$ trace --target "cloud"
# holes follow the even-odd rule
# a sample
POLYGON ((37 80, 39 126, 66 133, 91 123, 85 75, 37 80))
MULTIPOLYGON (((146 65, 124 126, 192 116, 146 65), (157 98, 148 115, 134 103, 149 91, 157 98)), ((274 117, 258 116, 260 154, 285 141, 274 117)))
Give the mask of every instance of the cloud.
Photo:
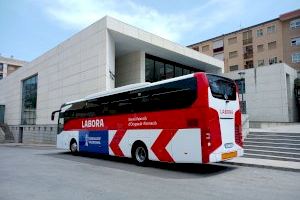
POLYGON ((163 13, 152 7, 141 5, 141 3, 128 0, 129 1, 107 0, 98 1, 96 0, 53 0, 47 2, 44 6, 45 12, 52 18, 58 21, 64 27, 75 29, 81 29, 93 23, 106 15, 109 15, 129 24, 136 26, 150 32, 173 41, 180 42, 190 33, 195 31, 200 33, 216 27, 236 14, 238 10, 241 10, 242 4, 242 0, 233 0, 229 1, 221 0, 211 0, 199 5, 191 5, 192 9, 179 11, 170 9, 169 13, 165 12, 163 13))

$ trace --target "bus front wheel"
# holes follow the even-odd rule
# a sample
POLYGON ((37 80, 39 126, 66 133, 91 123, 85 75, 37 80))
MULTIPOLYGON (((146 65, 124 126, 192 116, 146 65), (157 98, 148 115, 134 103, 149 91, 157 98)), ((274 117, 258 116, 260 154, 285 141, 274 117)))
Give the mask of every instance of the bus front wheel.
POLYGON ((132 152, 132 157, 137 165, 141 166, 145 166, 147 164, 148 160, 148 152, 147 148, 145 144, 141 142, 137 142, 133 145, 132 152))
POLYGON ((78 154, 78 151, 77 146, 78 148, 77 143, 75 139, 72 139, 70 143, 70 149, 71 153, 75 155, 77 152, 78 154))

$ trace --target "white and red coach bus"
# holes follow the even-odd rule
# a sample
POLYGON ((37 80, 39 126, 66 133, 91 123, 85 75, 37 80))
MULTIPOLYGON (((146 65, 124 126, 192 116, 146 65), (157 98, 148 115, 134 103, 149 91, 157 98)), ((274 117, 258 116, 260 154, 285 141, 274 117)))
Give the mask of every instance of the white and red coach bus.
POLYGON ((58 125, 57 148, 68 149, 72 152, 91 152, 133 158, 137 164, 143 164, 150 160, 166 162, 187 163, 203 163, 216 162, 243 155, 242 140, 241 115, 236 85, 233 80, 215 75, 200 72, 153 83, 135 84, 114 89, 110 91, 97 93, 80 100, 62 104, 61 109, 52 113, 52 120, 55 113, 59 111, 58 125))

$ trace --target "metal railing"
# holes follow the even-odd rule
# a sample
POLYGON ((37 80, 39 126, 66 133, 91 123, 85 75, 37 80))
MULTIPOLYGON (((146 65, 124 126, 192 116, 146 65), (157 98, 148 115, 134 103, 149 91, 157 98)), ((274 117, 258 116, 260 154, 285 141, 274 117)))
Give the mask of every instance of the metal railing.
POLYGON ((249 38, 247 39, 243 39, 243 45, 245 45, 249 44, 253 42, 253 38, 249 38))
POLYGON ((253 58, 253 52, 248 52, 250 53, 244 53, 243 55, 245 60, 246 59, 253 58))

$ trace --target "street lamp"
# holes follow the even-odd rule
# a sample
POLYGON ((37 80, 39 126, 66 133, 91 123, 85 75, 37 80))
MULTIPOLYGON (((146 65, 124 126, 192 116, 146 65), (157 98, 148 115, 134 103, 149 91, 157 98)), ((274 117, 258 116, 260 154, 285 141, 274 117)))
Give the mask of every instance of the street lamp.
POLYGON ((241 88, 242 102, 242 113, 245 114, 246 114, 246 108, 243 95, 244 91, 243 93, 244 89, 244 85, 245 81, 244 75, 245 77, 245 72, 242 71, 238 73, 240 75, 241 81, 241 88), (244 82, 244 83, 242 82, 243 80, 244 82))

